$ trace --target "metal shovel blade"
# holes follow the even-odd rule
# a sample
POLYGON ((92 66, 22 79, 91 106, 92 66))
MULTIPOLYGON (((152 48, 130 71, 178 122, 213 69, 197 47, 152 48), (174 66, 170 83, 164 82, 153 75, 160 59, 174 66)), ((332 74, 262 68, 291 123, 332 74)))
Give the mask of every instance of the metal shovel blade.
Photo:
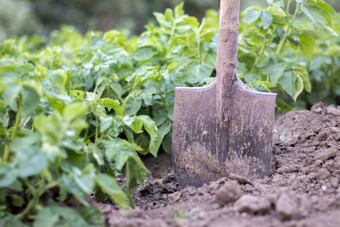
POLYGON ((262 178, 268 174, 271 168, 272 146, 272 130, 275 113, 275 94, 256 92, 247 87, 236 77, 238 27, 239 7, 239 0, 221 0, 221 17, 218 48, 217 65, 217 77, 210 86, 199 88, 176 88, 175 97, 172 150, 172 160, 175 173, 181 187, 190 186, 201 186, 205 183, 224 177, 231 173, 237 174, 242 176, 262 178))
POLYGON ((233 93, 233 97, 232 102, 227 105, 230 109, 231 113, 230 119, 226 122, 221 123, 216 100, 212 97, 216 96, 216 83, 204 88, 176 88, 173 131, 172 152, 172 160, 176 177, 181 187, 190 186, 200 187, 205 183, 227 176, 227 174, 232 173, 247 177, 251 176, 261 178, 269 174, 272 154, 272 127, 274 121, 275 99, 275 95, 271 94, 255 92, 248 89, 238 80, 232 87, 233 93))

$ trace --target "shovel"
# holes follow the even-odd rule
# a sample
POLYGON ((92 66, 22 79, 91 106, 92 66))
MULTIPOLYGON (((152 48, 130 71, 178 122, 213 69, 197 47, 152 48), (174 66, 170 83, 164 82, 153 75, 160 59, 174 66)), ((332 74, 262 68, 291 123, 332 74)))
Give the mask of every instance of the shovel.
POLYGON ((181 187, 192 186, 200 187, 205 183, 227 176, 231 173, 250 178, 262 178, 269 174, 271 167, 273 126, 275 111, 275 102, 276 94, 257 92, 245 86, 238 78, 236 74, 238 42, 239 5, 241 0, 221 0, 220 7, 220 25, 217 55, 217 75, 214 81, 209 86, 197 88, 175 88, 175 100, 173 126, 172 153, 172 159, 175 175, 181 187))

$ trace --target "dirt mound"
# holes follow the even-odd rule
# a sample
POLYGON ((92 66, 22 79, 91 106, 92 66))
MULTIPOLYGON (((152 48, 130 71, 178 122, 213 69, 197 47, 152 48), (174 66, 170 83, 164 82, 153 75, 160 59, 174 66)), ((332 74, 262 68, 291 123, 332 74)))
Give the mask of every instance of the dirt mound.
MULTIPOLYGON (((180 191, 172 172, 162 179, 157 179, 149 176, 147 182, 139 187, 134 196, 134 200, 137 206, 136 210, 123 211, 114 209, 108 205, 101 204, 100 208, 104 212, 106 220, 108 226, 246 226, 323 226, 335 227, 340 226, 340 189, 339 185, 340 173, 340 108, 331 107, 324 107, 321 103, 316 105, 309 111, 294 111, 282 116, 278 117, 275 125, 276 133, 274 137, 273 162, 271 175, 264 179, 248 179, 232 174, 202 187, 198 188, 190 187, 180 191)), ((169 166, 163 166, 164 170, 169 166)))

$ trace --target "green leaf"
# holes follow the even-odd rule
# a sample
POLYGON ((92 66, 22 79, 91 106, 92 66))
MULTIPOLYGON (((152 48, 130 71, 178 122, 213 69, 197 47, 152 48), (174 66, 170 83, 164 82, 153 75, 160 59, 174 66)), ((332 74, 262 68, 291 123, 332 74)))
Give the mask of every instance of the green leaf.
POLYGON ((19 192, 23 190, 22 183, 18 180, 15 181, 15 182, 8 186, 8 188, 14 191, 15 191, 19 192))
POLYGON ((6 105, 0 98, 0 109, 5 107, 6 105))
POLYGON ((282 7, 283 8, 285 4, 284 1, 285 0, 267 0, 267 2, 270 6, 271 5, 278 7, 282 7))
POLYGON ((297 79, 295 83, 295 93, 293 97, 293 99, 295 102, 298 97, 302 92, 304 87, 302 78, 301 78, 299 74, 297 77, 297 79))
POLYGON ((304 5, 303 7, 302 5, 302 10, 305 14, 308 17, 319 27, 326 30, 332 34, 333 36, 337 36, 337 33, 331 28, 332 24, 332 15, 331 17, 330 12, 323 10, 323 8, 321 8, 315 5, 304 5))
POLYGON ((293 110, 293 108, 284 101, 278 97, 276 99, 276 107, 280 113, 281 112, 286 113, 293 110))
POLYGON ((75 226, 73 227, 90 226, 77 211, 68 207, 63 207, 55 205, 51 205, 47 207, 45 207, 39 211, 37 216, 33 224, 33 227, 45 227, 66 226, 75 226))
POLYGON ((330 5, 326 2, 323 0, 307 0, 308 3, 318 6, 322 11, 332 17, 338 17, 337 12, 333 9, 331 5, 330 5))
POLYGON ((87 110, 87 106, 82 104, 83 103, 73 103, 66 105, 63 111, 63 118, 69 122, 73 121, 74 120, 79 117, 83 116, 86 112, 87 110))
POLYGON ((117 100, 115 100, 107 98, 103 98, 103 99, 98 100, 98 103, 103 105, 107 108, 111 109, 115 109, 114 110, 118 115, 123 116, 124 114, 124 107, 121 106, 119 101, 117 100))
POLYGON ((3 94, 2 95, 2 96, 4 103, 8 105, 13 111, 17 111, 18 110, 17 101, 22 90, 22 86, 21 85, 16 83, 12 83, 12 84, 7 85, 3 94))
POLYGON ((71 165, 66 162, 62 162, 64 171, 71 173, 66 175, 66 174, 58 179, 58 183, 61 188, 65 191, 71 194, 80 202, 84 205, 89 205, 87 201, 86 201, 84 197, 89 195, 86 193, 84 193, 83 189, 78 186, 77 182, 75 182, 75 173, 70 172, 72 171, 71 168, 73 168, 73 171, 81 172, 80 171, 77 167, 71 165), (70 166, 68 167, 67 168, 67 163, 70 166))
POLYGON ((143 150, 137 152, 140 153, 142 155, 147 155, 149 152, 150 137, 145 133, 142 133, 138 135, 135 139, 135 143, 143 149, 143 150))
POLYGON ((265 11, 268 11, 272 16, 272 22, 275 24, 279 25, 283 25, 287 23, 286 19, 287 17, 287 15, 285 11, 279 7, 277 6, 270 6, 266 8, 265 11))
POLYGON ((114 178, 108 175, 104 174, 98 174, 96 178, 97 184, 99 185, 103 192, 104 192, 110 195, 113 200, 122 208, 124 209, 128 208, 128 204, 126 199, 126 195, 122 189, 120 187, 114 178))
POLYGON ((271 25, 273 21, 273 17, 269 12, 265 11, 263 11, 261 15, 261 19, 263 26, 264 29, 268 29, 271 25))
POLYGON ((138 186, 143 183, 146 178, 147 174, 147 170, 144 165, 140 159, 137 155, 129 158, 126 167, 126 186, 127 190, 130 194, 134 193, 138 186))
POLYGON ((92 36, 91 39, 91 49, 94 50, 98 49, 104 46, 105 44, 105 40, 104 40, 101 38, 97 36, 92 36))
POLYGON ((110 199, 110 195, 106 194, 108 193, 103 192, 101 188, 97 188, 96 192, 95 193, 95 198, 100 201, 102 202, 106 202, 110 199))
POLYGON ((162 138, 164 138, 171 130, 172 124, 168 121, 166 121, 166 122, 162 124, 159 128, 159 132, 160 132, 162 138))
POLYGON ((20 196, 15 194, 11 194, 12 202, 13 206, 21 208, 19 207, 21 207, 25 204, 25 200, 20 196))
POLYGON ((262 92, 271 92, 269 88, 271 87, 275 87, 275 85, 270 82, 266 81, 263 81, 257 80, 258 81, 254 81, 249 84, 247 84, 249 87, 255 90, 262 92))
POLYGON ((23 85, 15 83, 11 84, 9 84, 6 88, 3 94, 3 100, 13 111, 17 111, 18 109, 17 102, 21 95, 22 101, 23 102, 19 105, 22 105, 22 117, 28 116, 29 115, 39 106, 40 98, 39 94, 36 91, 33 87, 27 85, 23 85))
POLYGON ((89 206, 82 208, 79 213, 83 218, 90 226, 97 227, 104 227, 105 225, 102 213, 101 212, 97 207, 89 206))
POLYGON ((29 115, 39 106, 40 98, 39 94, 36 91, 33 87, 24 85, 22 88, 22 97, 23 101, 22 105, 23 105, 22 113, 22 117, 28 116, 29 115))
POLYGON ((9 60, 4 60, 6 59, 2 60, 1 58, 0 63, 0 73, 1 75, 4 71, 14 69, 15 67, 15 63, 9 60))
POLYGON ((247 83, 251 83, 253 81, 260 80, 260 76, 258 74, 252 73, 246 73, 244 76, 245 79, 247 83))
POLYGON ((193 61, 186 67, 184 72, 187 77, 186 81, 190 83, 191 84, 203 84, 203 81, 209 77, 210 77, 214 69, 214 67, 205 63, 199 64, 195 61, 193 61))
POLYGON ((175 14, 175 18, 178 18, 184 15, 183 6, 184 8, 184 4, 183 2, 181 3, 175 7, 175 11, 174 9, 175 14))
POLYGON ((278 83, 284 72, 286 68, 286 64, 284 63, 280 63, 270 62, 268 65, 263 68, 262 69, 262 73, 268 76, 269 76, 270 80, 273 84, 278 84, 278 83))
POLYGON ((142 122, 138 120, 134 119, 134 121, 129 125, 128 125, 130 129, 131 129, 136 133, 138 134, 143 132, 142 128, 143 126, 143 122, 142 122))
POLYGON ((19 220, 15 218, 12 216, 5 216, 5 217, 0 219, 0 226, 5 227, 29 227, 29 225, 23 223, 19 220))
POLYGON ((47 168, 48 162, 47 164, 47 159, 45 155, 41 150, 30 147, 25 148, 25 149, 17 151, 16 154, 15 161, 17 166, 18 174, 18 175, 22 177, 26 177, 35 175, 39 174, 44 170, 47 168))
POLYGON ((84 174, 81 176, 74 176, 73 178, 76 183, 79 187, 85 194, 90 195, 90 194, 94 189, 95 184, 95 180, 94 177, 95 177, 94 173, 90 173, 88 174, 84 174))
POLYGON ((11 185, 16 181, 17 175, 17 171, 9 166, 4 165, 0 167, 0 187, 7 187, 11 185))
POLYGON ((16 151, 22 150, 33 145, 38 143, 41 142, 41 134, 37 132, 36 132, 23 137, 17 137, 12 141, 11 148, 12 150, 18 152, 16 151))
POLYGON ((246 23, 250 23, 255 22, 258 18, 259 20, 260 14, 261 16, 261 11, 254 9, 250 9, 248 10, 247 10, 244 16, 244 22, 246 23))
POLYGON ((314 54, 314 50, 316 49, 317 45, 314 39, 310 36, 305 35, 303 34, 299 34, 301 35, 297 35, 299 39, 299 43, 301 51, 305 57, 309 59, 310 61, 313 58, 314 54))
POLYGON ((130 115, 135 115, 139 110, 140 109, 142 104, 142 100, 140 96, 140 92, 138 91, 133 91, 128 95, 122 104, 125 110, 125 115, 132 116, 130 115))
POLYGON ((159 51, 153 47, 147 46, 145 46, 140 48, 135 52, 134 57, 134 59, 137 61, 146 61, 150 59, 159 53, 159 51))
POLYGON ((298 65, 296 72, 302 80, 303 82, 303 86, 305 90, 309 93, 313 90, 312 89, 311 83, 309 78, 309 74, 306 68, 300 65, 298 65))
POLYGON ((171 132, 169 133, 163 138, 162 145, 163 150, 169 154, 171 154, 172 137, 172 136, 171 132))
POLYGON ((194 30, 196 30, 197 33, 198 31, 199 23, 197 19, 198 18, 192 17, 186 17, 182 19, 189 24, 194 30))
POLYGON ((137 151, 142 151, 142 148, 137 145, 133 143, 131 143, 123 139, 117 138, 115 138, 111 140, 102 140, 101 143, 103 143, 105 147, 105 154, 106 158, 110 161, 115 161, 116 167, 119 170, 121 170, 125 164, 127 160, 131 154, 134 155, 136 150, 137 151))
POLYGON ((135 118, 143 122, 145 130, 146 130, 150 137, 149 152, 156 157, 160 146, 162 141, 162 136, 157 128, 154 121, 148 116, 146 115, 141 115, 135 118))
POLYGON ((303 81, 299 75, 294 71, 285 71, 280 81, 281 83, 282 88, 292 97, 295 102, 297 98, 303 90, 303 81))
POLYGON ((112 126, 112 125, 114 121, 115 120, 111 117, 105 117, 101 116, 99 117, 100 123, 100 133, 102 133, 108 129, 114 126, 112 126))
POLYGON ((258 68, 261 68, 265 66, 269 63, 270 59, 268 55, 265 53, 261 55, 256 65, 258 68))

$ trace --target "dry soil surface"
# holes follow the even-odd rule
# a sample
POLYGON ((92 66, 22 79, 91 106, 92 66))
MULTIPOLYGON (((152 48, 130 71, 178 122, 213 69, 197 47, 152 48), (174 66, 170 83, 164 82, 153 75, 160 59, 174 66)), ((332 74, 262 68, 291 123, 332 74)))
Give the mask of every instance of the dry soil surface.
POLYGON ((309 226, 340 227, 340 189, 339 185, 340 175, 340 108, 326 107, 320 103, 312 107, 311 111, 294 111, 278 117, 274 127, 277 131, 274 137, 272 172, 266 179, 247 179, 243 177, 231 174, 225 177, 200 188, 191 187, 180 190, 171 169, 170 156, 163 153, 158 159, 147 158, 146 162, 153 175, 149 175, 146 183, 140 186, 134 195, 134 199, 137 209, 124 211, 109 204, 96 203, 104 214, 107 226, 150 226, 154 227, 169 226, 232 226, 242 227, 246 226, 257 227, 274 226, 305 227, 309 226))

